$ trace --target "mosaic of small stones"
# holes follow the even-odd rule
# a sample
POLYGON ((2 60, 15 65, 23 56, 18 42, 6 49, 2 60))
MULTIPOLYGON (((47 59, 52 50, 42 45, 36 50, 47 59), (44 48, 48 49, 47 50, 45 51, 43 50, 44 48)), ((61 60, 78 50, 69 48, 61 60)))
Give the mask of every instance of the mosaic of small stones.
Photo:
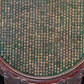
POLYGON ((74 66, 75 65, 81 60, 84 55, 84 19, 84 0, 0 0, 0 22, 1 20, 0 27, 0 37, 1 35, 0 42, 1 46, 0 47, 0 53, 2 58, 11 66, 17 70, 26 74, 34 76, 51 76, 59 74, 68 70, 74 66))

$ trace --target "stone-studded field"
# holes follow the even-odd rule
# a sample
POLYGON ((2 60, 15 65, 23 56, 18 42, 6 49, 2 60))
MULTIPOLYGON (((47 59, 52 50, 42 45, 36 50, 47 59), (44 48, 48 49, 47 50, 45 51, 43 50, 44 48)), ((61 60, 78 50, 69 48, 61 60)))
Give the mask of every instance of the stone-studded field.
POLYGON ((1 45, 1 50, 0 48, 1 56, 10 66, 11 66, 15 69, 26 74, 34 76, 51 76, 59 74, 65 72, 65 71, 70 69, 75 65, 82 59, 84 52, 84 1, 82 0, 0 0, 0 18, 1 22, 0 24, 1 26, 0 31, 1 41, 0 39, 1 45))

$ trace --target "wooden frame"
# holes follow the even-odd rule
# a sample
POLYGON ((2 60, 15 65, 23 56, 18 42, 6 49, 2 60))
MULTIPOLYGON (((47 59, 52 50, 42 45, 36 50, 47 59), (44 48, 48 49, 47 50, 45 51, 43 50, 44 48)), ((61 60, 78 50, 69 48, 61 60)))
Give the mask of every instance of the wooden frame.
POLYGON ((84 61, 83 61, 76 67, 74 67, 76 68, 71 71, 60 76, 52 78, 46 79, 42 79, 36 78, 38 79, 34 78, 28 77, 27 76, 16 71, 6 64, 2 59, 1 57, 0 59, 0 73, 3 77, 4 75, 4 78, 5 84, 81 84, 82 80, 82 78, 84 75, 84 61))

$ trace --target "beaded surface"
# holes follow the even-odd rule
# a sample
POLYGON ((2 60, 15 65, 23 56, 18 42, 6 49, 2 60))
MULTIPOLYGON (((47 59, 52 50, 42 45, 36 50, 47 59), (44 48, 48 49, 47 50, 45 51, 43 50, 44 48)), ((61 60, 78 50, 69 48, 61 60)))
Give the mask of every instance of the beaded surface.
POLYGON ((9 65, 18 71, 19 71, 27 75, 43 77, 46 76, 54 76, 67 71, 73 67, 78 63, 80 62, 84 55, 84 0, 0 0, 0 46, 0 55, 3 60, 9 65))

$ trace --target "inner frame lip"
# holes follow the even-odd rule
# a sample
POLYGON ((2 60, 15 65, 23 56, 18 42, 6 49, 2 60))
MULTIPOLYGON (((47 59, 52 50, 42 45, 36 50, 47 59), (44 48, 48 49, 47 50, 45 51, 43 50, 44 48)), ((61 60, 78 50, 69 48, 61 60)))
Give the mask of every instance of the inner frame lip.
MULTIPOLYGON (((52 76, 44 76, 42 77, 38 76, 40 77, 35 76, 27 75, 15 69, 6 63, 3 59, 3 58, 0 57, 0 61, 4 64, 5 68, 8 68, 6 70, 8 71, 9 69, 12 73, 10 74, 15 74, 19 76, 31 79, 40 80, 49 80, 60 77, 65 76, 65 75, 70 73, 77 69, 78 67, 84 63, 84 57, 81 57, 83 58, 79 61, 81 62, 79 62, 70 69, 60 74, 52 76)), ((10 72, 9 71, 9 73, 10 73, 10 72)))

